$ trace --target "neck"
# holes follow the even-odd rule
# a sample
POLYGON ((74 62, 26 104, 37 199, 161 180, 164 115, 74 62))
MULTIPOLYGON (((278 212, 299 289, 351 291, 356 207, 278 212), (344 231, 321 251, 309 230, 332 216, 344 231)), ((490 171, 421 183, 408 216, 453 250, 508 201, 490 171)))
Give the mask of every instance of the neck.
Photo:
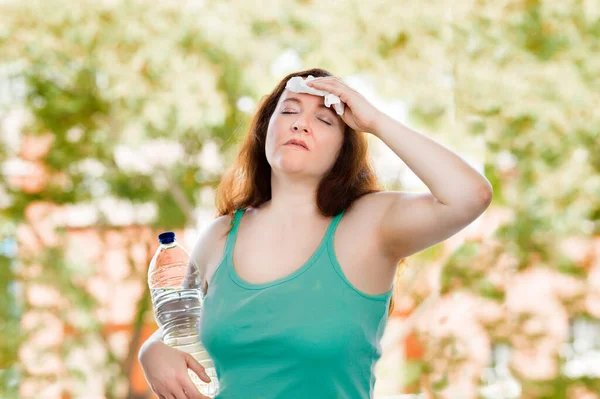
POLYGON ((261 207, 268 211, 272 216, 281 220, 298 220, 310 218, 322 218, 318 209, 316 198, 317 194, 318 182, 314 180, 305 178, 297 178, 286 176, 274 176, 272 173, 271 180, 271 188, 272 192, 271 199, 261 207))

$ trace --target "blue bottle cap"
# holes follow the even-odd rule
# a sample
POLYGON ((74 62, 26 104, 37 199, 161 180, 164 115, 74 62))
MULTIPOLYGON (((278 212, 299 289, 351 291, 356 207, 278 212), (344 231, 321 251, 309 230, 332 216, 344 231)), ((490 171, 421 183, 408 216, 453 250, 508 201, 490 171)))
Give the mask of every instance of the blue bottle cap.
POLYGON ((175 241, 175 233, 173 232, 164 232, 160 234, 159 233, 158 238, 160 243, 163 244, 167 244, 171 243, 175 241))

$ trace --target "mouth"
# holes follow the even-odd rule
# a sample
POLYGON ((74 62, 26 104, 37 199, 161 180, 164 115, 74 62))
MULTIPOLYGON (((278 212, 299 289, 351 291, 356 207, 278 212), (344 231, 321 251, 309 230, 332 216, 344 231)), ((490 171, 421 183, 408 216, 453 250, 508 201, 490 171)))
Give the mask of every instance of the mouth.
POLYGON ((284 146, 288 146, 302 150, 309 151, 307 146, 303 142, 295 140, 290 140, 284 144, 284 146))

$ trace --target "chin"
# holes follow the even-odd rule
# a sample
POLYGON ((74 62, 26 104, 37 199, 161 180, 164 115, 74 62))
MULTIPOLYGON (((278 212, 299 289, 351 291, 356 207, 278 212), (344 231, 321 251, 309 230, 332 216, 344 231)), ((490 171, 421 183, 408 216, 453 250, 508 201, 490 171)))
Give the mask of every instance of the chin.
POLYGON ((308 166, 305 161, 286 159, 281 158, 278 162, 271 166, 274 171, 281 174, 292 175, 306 175, 311 173, 307 166, 308 166))
POLYGON ((306 174, 307 171, 306 168, 300 165, 295 166, 291 165, 279 165, 276 169, 277 172, 286 174, 295 175, 306 174))

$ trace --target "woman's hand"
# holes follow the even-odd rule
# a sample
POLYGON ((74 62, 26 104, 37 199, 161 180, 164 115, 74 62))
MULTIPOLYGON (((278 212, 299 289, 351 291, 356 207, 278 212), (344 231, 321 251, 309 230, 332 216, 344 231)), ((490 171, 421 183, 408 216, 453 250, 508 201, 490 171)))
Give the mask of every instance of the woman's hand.
POLYGON ((208 396, 202 395, 192 381, 188 373, 188 368, 194 372, 204 381, 208 383, 210 379, 206 374, 203 366, 198 363, 190 354, 172 348, 160 341, 156 341, 151 343, 140 351, 139 357, 139 361, 143 369, 145 377, 153 392, 161 399, 210 399, 208 396))
POLYGON ((358 131, 370 133, 376 135, 376 131, 378 122, 384 115, 381 111, 371 104, 368 100, 337 77, 330 76, 326 77, 319 77, 305 83, 310 87, 337 95, 346 106, 343 114, 339 117, 351 128, 358 131))

